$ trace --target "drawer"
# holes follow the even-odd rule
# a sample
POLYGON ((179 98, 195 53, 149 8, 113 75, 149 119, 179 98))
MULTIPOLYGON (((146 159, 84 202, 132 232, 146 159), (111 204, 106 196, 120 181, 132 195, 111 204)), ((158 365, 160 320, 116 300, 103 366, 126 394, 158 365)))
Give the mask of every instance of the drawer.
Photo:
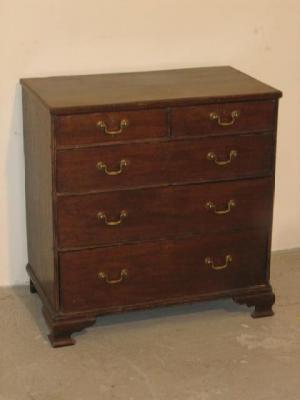
POLYGON ((84 149, 62 150, 57 152, 57 192, 75 193, 126 188, 143 187, 176 183, 188 183, 271 175, 273 160, 273 134, 263 134, 261 135, 251 135, 223 137, 222 136, 188 140, 176 140, 157 143, 127 144, 84 149))
POLYGON ((164 241, 139 244, 108 247, 100 249, 60 253, 60 262, 61 303, 65 312, 79 311, 91 309, 97 309, 104 311, 121 310, 134 305, 154 302, 159 304, 170 299, 180 302, 183 298, 196 297, 205 294, 217 293, 221 295, 233 289, 249 287, 265 283, 266 277, 266 265, 267 235, 265 231, 258 230, 246 232, 199 237, 174 241, 164 241))
POLYGON ((167 111, 163 110, 147 110, 143 111, 135 111, 113 112, 72 115, 68 115, 56 117, 55 122, 56 146, 71 146, 88 145, 100 143, 119 141, 134 140, 150 138, 158 138, 168 135, 168 122, 167 111))
POLYGON ((172 110, 172 135, 177 136, 200 136, 214 134, 233 134, 263 131, 268 131, 274 129, 275 123, 275 102, 245 102, 241 103, 227 103, 206 105, 194 107, 183 107, 172 110))
POLYGON ((67 196, 59 197, 57 202, 58 222, 58 240, 60 248, 67 248, 81 246, 91 246, 123 242, 137 241, 150 239, 173 238, 177 236, 199 233, 206 234, 210 232, 267 226, 271 222, 273 187, 271 178, 254 180, 247 180, 209 184, 166 187, 162 188, 125 191, 77 196, 67 196))

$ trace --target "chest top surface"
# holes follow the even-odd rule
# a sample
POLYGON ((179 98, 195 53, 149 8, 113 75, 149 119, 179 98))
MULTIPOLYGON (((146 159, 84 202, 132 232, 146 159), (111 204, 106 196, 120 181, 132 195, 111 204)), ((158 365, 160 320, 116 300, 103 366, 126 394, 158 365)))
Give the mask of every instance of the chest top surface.
POLYGON ((155 71, 74 76, 60 76, 54 77, 21 79, 21 84, 35 94, 51 112, 59 114, 94 111, 114 107, 129 107, 136 108, 200 104, 225 101, 261 100, 281 97, 281 92, 229 66, 221 66, 219 67, 191 68, 187 69, 155 71))

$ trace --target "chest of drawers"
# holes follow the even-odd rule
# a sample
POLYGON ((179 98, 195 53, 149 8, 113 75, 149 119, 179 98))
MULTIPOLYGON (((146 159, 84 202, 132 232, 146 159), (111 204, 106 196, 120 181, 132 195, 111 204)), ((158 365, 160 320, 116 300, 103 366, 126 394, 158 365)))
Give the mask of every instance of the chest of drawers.
POLYGON ((277 113, 280 92, 230 67, 214 67, 164 71, 46 78, 22 79, 25 159, 29 273, 31 290, 39 293, 43 303, 43 312, 50 329, 49 339, 54 347, 74 344, 71 334, 93 324, 97 316, 122 311, 227 297, 254 307, 253 317, 271 316, 274 296, 269 280, 277 113))

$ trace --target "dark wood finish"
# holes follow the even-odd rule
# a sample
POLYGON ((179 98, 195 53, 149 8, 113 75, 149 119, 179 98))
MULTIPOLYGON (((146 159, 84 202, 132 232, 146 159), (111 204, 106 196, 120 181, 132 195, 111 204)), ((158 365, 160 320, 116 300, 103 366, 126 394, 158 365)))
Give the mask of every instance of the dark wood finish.
POLYGON ((254 318, 258 318, 262 317, 273 316, 274 314, 272 307, 275 302, 275 296, 270 285, 264 293, 248 294, 240 296, 233 297, 234 301, 240 304, 245 304, 249 307, 255 306, 255 308, 251 315, 254 318))
MULTIPOLYGON (((266 295, 270 297, 271 294, 274 297, 271 286, 268 284, 266 285, 260 285, 239 289, 234 289, 229 291, 212 293, 199 293, 182 297, 173 297, 140 303, 132 305, 123 305, 110 308, 102 309, 101 314, 99 310, 86 310, 81 312, 71 313, 58 313, 51 306, 43 295, 43 291, 37 290, 44 304, 43 313, 50 330, 49 339, 53 347, 58 347, 67 346, 75 344, 75 340, 71 337, 72 333, 82 330, 92 325, 96 320, 96 315, 102 315, 125 311, 145 309, 161 306, 169 306, 179 304, 190 303, 215 299, 232 296, 237 303, 240 298, 240 304, 243 304, 242 299, 246 297, 254 299, 258 308, 261 300, 261 304, 265 304, 266 295)), ((28 274, 34 279, 36 279, 30 265, 27 265, 28 274)), ((38 288, 38 281, 35 280, 35 284, 38 288)), ((248 305, 255 305, 253 303, 248 305)))
POLYGON ((87 309, 101 309, 162 299, 170 297, 181 297, 201 293, 211 293, 263 284, 265 280, 265 255, 267 244, 267 233, 263 231, 243 231, 242 233, 205 235, 176 241, 162 241, 142 244, 102 248, 102 249, 63 253, 60 257, 60 276, 62 292, 62 305, 65 312, 79 311, 87 309), (204 263, 207 256, 212 257, 216 264, 224 264, 226 255, 232 255, 232 261, 227 268, 217 271, 204 263), (127 269, 128 275, 121 283, 110 284, 98 278, 98 272, 103 271, 108 275, 108 279, 120 279, 120 272, 123 268, 127 269))
POLYGON ((55 124, 56 140, 57 146, 71 146, 86 145, 109 142, 115 142, 119 140, 138 140, 150 138, 156 138, 168 136, 168 114, 166 110, 147 110, 145 111, 135 111, 113 112, 60 116, 55 119, 55 124), (128 126, 123 128, 121 133, 112 135, 106 134, 104 130, 97 125, 100 120, 105 122, 108 130, 119 130, 121 122, 124 119, 128 121, 128 126))
POLYGON ((23 79, 24 138, 25 146, 27 220, 29 263, 27 267, 32 292, 37 291, 43 303, 43 312, 50 331, 49 340, 54 348, 76 343, 70 335, 93 324, 97 316, 115 312, 228 297, 239 303, 255 307, 253 317, 270 316, 275 298, 269 282, 277 112, 280 92, 230 67, 207 68, 88 76, 23 79), (109 136, 96 124, 101 118, 110 130, 118 130, 122 119, 129 120, 129 124, 119 135, 109 136), (106 212, 108 222, 116 222, 124 208, 128 216, 117 226, 106 226, 103 219, 97 220, 98 211, 106 212), (214 211, 227 210, 229 200, 234 200, 235 206, 226 214, 216 215, 214 211), (208 115, 217 111, 222 127, 208 115), (231 112, 238 108, 240 115, 230 123, 231 112), (216 209, 205 207, 209 200, 215 204, 216 209), (120 170, 115 176, 105 174, 120 170), (212 263, 224 268, 215 270, 212 263), (231 162, 226 164, 232 151, 231 162))
POLYGON ((75 344, 75 339, 71 338, 72 333, 81 331, 86 328, 94 324, 97 318, 93 317, 76 317, 76 316, 71 319, 56 318, 51 315, 48 310, 44 306, 43 312, 45 319, 50 330, 48 337, 51 344, 54 348, 59 347, 69 346, 75 344))
POLYGON ((158 71, 78 76, 21 79, 21 83, 35 93, 48 108, 54 113, 59 114, 88 112, 103 109, 136 109, 160 106, 215 103, 225 101, 273 99, 281 96, 281 92, 229 66, 222 66, 218 67, 194 68, 158 71))
POLYGON ((270 224, 272 213, 270 206, 273 194, 273 186, 271 178, 247 180, 199 185, 177 186, 162 188, 127 191, 116 191, 112 193, 106 193, 78 196, 63 196, 58 199, 58 242, 60 248, 92 246, 122 242, 141 241, 141 231, 143 240, 171 238, 192 233, 201 233, 205 234, 220 231, 232 231, 247 228, 266 227, 270 224), (108 220, 114 221, 119 219, 122 210, 126 210, 128 215, 119 226, 107 226, 103 220, 96 219, 99 211, 106 212, 108 220), (236 203, 228 214, 215 214, 214 210, 206 207, 207 202, 213 202, 216 206, 216 211, 228 209, 228 203, 231 199, 236 203))
POLYGON ((179 141, 168 141, 156 143, 144 143, 112 146, 108 151, 107 147, 99 147, 61 151, 57 152, 57 191, 63 193, 75 193, 126 188, 154 186, 175 183, 179 184, 242 178, 267 176, 272 173, 273 157, 273 143, 274 139, 272 134, 261 134, 224 137, 216 137, 179 141), (208 152, 214 152, 220 160, 227 160, 231 150, 236 150, 238 154, 229 165, 219 166, 207 158, 208 152), (99 171, 95 166, 100 162, 106 163, 109 171, 119 170, 121 160, 127 160, 130 164, 125 167, 120 175, 114 176, 106 175, 104 171, 99 171))
POLYGON ((258 102, 226 103, 205 105, 194 107, 183 107, 172 110, 172 134, 175 136, 204 136, 214 134, 223 135, 256 132, 273 130, 274 126, 274 113, 276 106, 275 100, 267 102, 258 102), (212 120, 210 117, 211 113, 215 113, 220 116, 220 123, 229 123, 233 122, 231 113, 236 111, 240 114, 231 125, 220 125, 217 120, 212 120))
POLYGON ((28 239, 27 243, 28 255, 28 259, 40 283, 41 289, 52 304, 56 304, 58 300, 56 296, 55 283, 55 253, 53 247, 53 238, 54 234, 53 223, 52 182, 52 147, 51 124, 51 117, 49 111, 28 90, 23 89, 23 113, 24 135, 25 168, 26 190, 26 201, 27 231, 28 239))

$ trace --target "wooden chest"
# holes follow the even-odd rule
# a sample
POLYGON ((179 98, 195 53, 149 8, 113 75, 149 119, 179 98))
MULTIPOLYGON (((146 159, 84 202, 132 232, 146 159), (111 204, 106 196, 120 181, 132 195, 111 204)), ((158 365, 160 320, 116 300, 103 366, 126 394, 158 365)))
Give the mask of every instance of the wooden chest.
POLYGON ((229 297, 240 303, 255 307, 253 317, 272 315, 274 295, 269 282, 277 112, 280 92, 230 67, 214 67, 150 72, 26 79, 22 79, 25 154, 28 248, 28 270, 32 292, 37 290, 43 302, 43 312, 49 326, 51 343, 55 347, 74 344, 71 334, 92 324, 99 315, 127 310, 229 297))

